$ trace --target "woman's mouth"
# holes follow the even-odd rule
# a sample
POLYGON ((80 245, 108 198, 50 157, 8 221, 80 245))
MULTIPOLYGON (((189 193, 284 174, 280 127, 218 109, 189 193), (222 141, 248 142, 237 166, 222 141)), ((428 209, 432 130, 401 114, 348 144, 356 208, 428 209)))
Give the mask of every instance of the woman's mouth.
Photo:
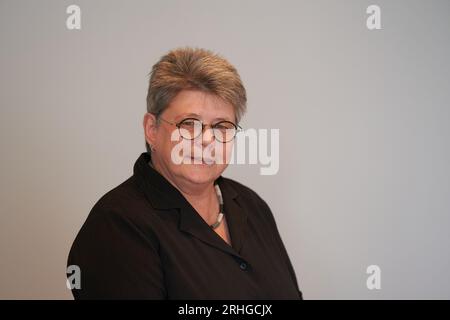
POLYGON ((206 165, 211 165, 215 162, 214 161, 213 159, 203 158, 194 157, 190 157, 190 162, 191 164, 206 165))

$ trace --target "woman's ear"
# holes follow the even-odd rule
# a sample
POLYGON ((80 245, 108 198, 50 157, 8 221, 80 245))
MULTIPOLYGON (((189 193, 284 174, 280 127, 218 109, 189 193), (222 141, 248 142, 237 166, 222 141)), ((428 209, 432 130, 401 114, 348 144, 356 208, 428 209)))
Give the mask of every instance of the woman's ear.
POLYGON ((143 119, 143 123, 145 138, 148 144, 152 147, 154 147, 157 140, 157 120, 155 115, 150 113, 146 113, 143 119))

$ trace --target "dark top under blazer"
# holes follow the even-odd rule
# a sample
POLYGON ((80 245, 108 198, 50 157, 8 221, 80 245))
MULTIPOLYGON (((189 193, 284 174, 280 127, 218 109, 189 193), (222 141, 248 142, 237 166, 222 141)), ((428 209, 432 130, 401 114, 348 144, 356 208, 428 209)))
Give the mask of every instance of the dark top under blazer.
POLYGON ((144 153, 135 162, 133 175, 117 187, 107 193, 96 203, 74 241, 69 256, 68 265, 79 265, 81 272, 81 289, 72 289, 75 299, 289 299, 302 299, 302 293, 299 289, 295 273, 281 239, 273 216, 267 204, 255 192, 239 183, 221 176, 217 179, 223 195, 224 210, 230 233, 232 246, 228 245, 201 217, 177 189, 148 164, 151 155, 144 153))

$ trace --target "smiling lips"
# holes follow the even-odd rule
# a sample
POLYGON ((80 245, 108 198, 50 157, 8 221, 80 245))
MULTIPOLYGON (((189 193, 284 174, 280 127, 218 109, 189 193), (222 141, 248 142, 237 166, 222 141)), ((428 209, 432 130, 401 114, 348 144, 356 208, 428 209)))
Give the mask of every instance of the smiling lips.
POLYGON ((214 159, 204 158, 202 158, 190 157, 191 163, 192 164, 210 165, 212 165, 214 163, 214 159))

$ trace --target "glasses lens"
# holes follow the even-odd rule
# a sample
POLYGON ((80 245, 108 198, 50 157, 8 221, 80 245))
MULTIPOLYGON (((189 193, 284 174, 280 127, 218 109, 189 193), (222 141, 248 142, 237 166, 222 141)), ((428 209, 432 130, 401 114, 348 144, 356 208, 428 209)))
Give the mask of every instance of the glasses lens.
POLYGON ((220 142, 228 142, 234 139, 235 136, 237 131, 236 125, 234 123, 226 121, 223 121, 216 124, 215 124, 213 129, 214 131, 215 139, 219 141, 220 142))
POLYGON ((180 132, 180 135, 185 139, 192 140, 199 136, 201 134, 202 130, 202 123, 200 120, 188 118, 189 119, 185 119, 181 122, 180 122, 178 127, 180 132))

